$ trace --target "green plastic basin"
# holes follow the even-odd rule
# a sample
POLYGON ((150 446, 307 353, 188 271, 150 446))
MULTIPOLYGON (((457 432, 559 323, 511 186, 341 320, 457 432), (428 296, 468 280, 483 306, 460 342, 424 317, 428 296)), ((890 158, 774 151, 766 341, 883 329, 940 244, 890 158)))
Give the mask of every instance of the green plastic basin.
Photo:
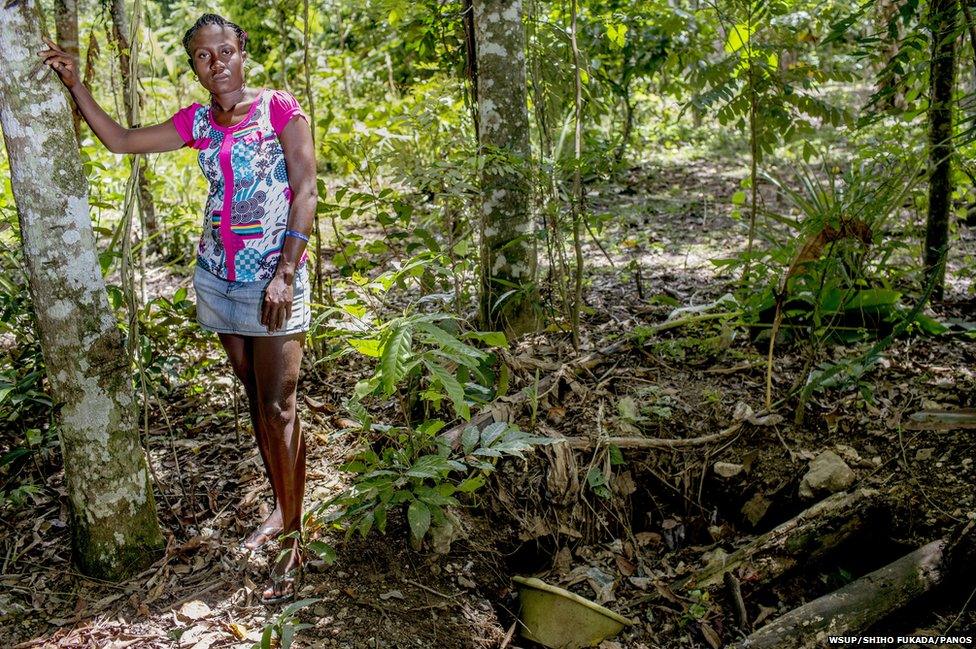
POLYGON ((513 580, 520 585, 521 621, 521 635, 527 639, 554 649, 574 649, 594 646, 620 632, 624 626, 632 624, 630 620, 608 609, 569 591, 546 583, 537 578, 514 576, 513 580))

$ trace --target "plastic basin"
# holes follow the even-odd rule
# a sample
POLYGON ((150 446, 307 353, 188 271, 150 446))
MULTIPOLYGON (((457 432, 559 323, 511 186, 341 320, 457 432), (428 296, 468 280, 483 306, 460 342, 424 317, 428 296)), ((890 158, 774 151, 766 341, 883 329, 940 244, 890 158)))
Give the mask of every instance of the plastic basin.
POLYGON ((608 609, 567 590, 545 583, 539 579, 516 576, 512 579, 520 585, 521 621, 521 635, 527 639, 554 649, 573 649, 595 646, 603 640, 618 634, 624 626, 632 624, 630 620, 608 609))

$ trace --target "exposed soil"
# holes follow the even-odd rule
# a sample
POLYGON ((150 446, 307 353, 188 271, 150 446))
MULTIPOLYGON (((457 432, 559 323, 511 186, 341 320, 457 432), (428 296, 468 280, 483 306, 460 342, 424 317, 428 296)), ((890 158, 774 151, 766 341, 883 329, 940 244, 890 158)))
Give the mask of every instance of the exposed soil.
MULTIPOLYGON (((518 606, 511 575, 535 575, 599 601, 636 622, 604 647, 716 647, 740 638, 727 591, 697 592, 678 587, 680 580, 703 567, 719 548, 729 551, 813 504, 797 492, 810 460, 825 449, 834 450, 856 474, 853 486, 878 489, 886 506, 884 521, 828 557, 769 585, 741 581, 746 610, 755 627, 951 531, 976 513, 976 444, 971 430, 905 428, 916 410, 976 408, 976 340, 957 334, 935 338, 897 338, 858 385, 814 393, 799 418, 795 397, 776 408, 776 419, 755 419, 718 443, 682 450, 621 449, 619 453, 597 443, 575 453, 540 447, 526 462, 508 460, 470 508, 458 512, 462 525, 447 554, 409 548, 405 520, 393 519, 386 534, 338 542, 339 560, 334 566, 309 564, 299 597, 319 599, 296 614, 309 627, 297 632, 294 647, 530 647, 518 634, 508 639, 518 606), (716 461, 741 467, 729 478, 716 473, 716 461)), ((171 535, 165 556, 144 573, 121 585, 96 583, 72 572, 62 474, 53 472, 28 508, 2 512, 0 618, 3 647, 250 647, 279 612, 257 602, 273 549, 253 556, 239 550, 240 541, 267 513, 269 494, 241 405, 235 408, 230 381, 223 379, 204 386, 184 386, 182 396, 154 406, 150 449, 162 522, 171 535)), ((725 283, 708 259, 730 256, 744 246, 743 225, 730 219, 723 201, 738 186, 737 174, 698 161, 662 170, 635 169, 625 183, 592 190, 593 209, 608 215, 602 240, 616 242, 613 267, 595 246, 587 252, 593 271, 582 338, 584 350, 601 349, 625 332, 662 323, 675 306, 699 306, 723 295, 725 283)), ((710 321, 649 336, 587 370, 559 381, 528 408, 512 407, 521 426, 549 436, 692 438, 714 433, 765 409, 766 349, 755 346, 742 328, 710 321)), ((337 405, 367 369, 348 357, 326 368, 310 368, 303 377, 301 413, 309 445, 309 506, 338 491, 346 479, 337 469, 361 443, 343 424, 337 405)), ((894 635, 924 631, 972 635, 976 629, 971 578, 876 626, 876 633, 894 635)), ((530 337, 509 353, 512 395, 574 357, 567 333, 557 331, 530 337)), ((774 402, 803 382, 810 368, 802 345, 778 347, 773 376, 774 402)), ((976 322, 976 304, 965 282, 950 285, 947 300, 933 309, 939 318, 976 322)), ((827 348, 815 362, 859 356, 871 342, 827 348)), ((976 232, 963 230, 956 259, 976 250, 976 232)))

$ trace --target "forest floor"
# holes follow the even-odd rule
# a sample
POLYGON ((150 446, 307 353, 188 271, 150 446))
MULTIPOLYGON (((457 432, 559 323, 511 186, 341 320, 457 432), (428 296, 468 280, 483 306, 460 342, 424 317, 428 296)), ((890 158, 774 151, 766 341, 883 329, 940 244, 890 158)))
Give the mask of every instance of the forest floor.
MULTIPOLYGON (((303 624, 293 647, 534 647, 512 631, 518 606, 512 575, 535 575, 602 603, 635 622, 603 648, 723 647, 744 633, 940 537, 976 515, 976 444, 971 429, 912 424, 916 411, 976 408, 976 340, 962 336, 900 337, 884 350, 882 360, 861 378, 861 389, 835 389, 813 394, 800 421, 794 398, 765 416, 766 350, 753 344, 743 329, 710 323, 653 333, 676 306, 704 305, 720 297, 728 284, 709 259, 730 256, 744 247, 743 226, 730 218, 725 200, 738 186, 741 172, 696 159, 635 168, 622 183, 590 189, 592 209, 608 215, 603 234, 613 265, 594 246, 587 249, 592 274, 582 338, 584 351, 602 350, 624 332, 646 328, 648 335, 580 371, 566 370, 526 409, 512 399, 506 404, 522 427, 547 435, 588 440, 572 452, 557 444, 504 464, 473 507, 459 511, 460 526, 450 547, 410 549, 404 520, 392 519, 387 534, 335 541, 339 557, 333 566, 309 563, 299 597, 318 599, 295 614, 303 624), (735 548, 791 518, 824 495, 804 499, 798 489, 812 459, 830 449, 854 474, 846 490, 876 489, 884 512, 841 547, 767 582, 738 571, 748 621, 739 623, 728 589, 690 588, 685 580, 735 548), (696 438, 726 430, 715 442, 684 448, 626 448, 612 453, 599 437, 696 438)), ((146 572, 122 584, 96 583, 72 571, 63 474, 54 473, 26 510, 4 513, 0 539, 0 644, 4 647, 251 647, 267 624, 281 621, 280 609, 261 606, 259 595, 273 550, 249 555, 238 544, 268 511, 269 491, 244 417, 235 417, 229 381, 222 379, 164 405, 173 432, 158 411, 148 445, 157 476, 156 499, 169 540, 165 555, 146 572)), ((309 505, 341 490, 347 478, 337 469, 357 449, 359 437, 345 429, 337 405, 367 370, 348 356, 336 366, 305 372, 300 410, 309 446, 309 505)), ((976 635, 971 581, 941 588, 924 602, 880 621, 870 631, 876 635, 976 635)), ((550 331, 524 340, 510 352, 511 394, 557 371, 574 356, 567 333, 550 331)), ((776 350, 774 394, 783 395, 807 373, 805 347, 785 344, 776 350)), ((967 283, 953 281, 946 300, 931 311, 942 320, 976 321, 976 305, 967 283)), ((976 253, 976 231, 963 231, 954 259, 976 253)), ((817 360, 856 356, 867 346, 828 347, 817 360)))

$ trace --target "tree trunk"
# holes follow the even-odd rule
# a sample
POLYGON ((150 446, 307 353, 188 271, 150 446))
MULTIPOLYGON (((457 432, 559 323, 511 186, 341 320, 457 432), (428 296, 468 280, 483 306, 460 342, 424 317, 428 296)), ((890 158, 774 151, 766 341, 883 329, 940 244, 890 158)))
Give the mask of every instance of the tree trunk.
MULTIPOLYGON (((130 29, 124 0, 111 0, 112 33, 117 49, 118 61, 123 83, 123 102, 126 125, 131 128, 139 125, 138 115, 142 100, 141 93, 132 84, 138 84, 138 79, 133 79, 130 68, 130 46, 129 39, 130 29)), ((135 172, 138 176, 137 182, 139 197, 139 205, 145 230, 142 235, 149 250, 158 250, 158 228, 153 197, 146 176, 147 166, 146 159, 142 157, 135 172)))
POLYGON ((529 179, 530 145, 527 101, 525 47, 521 0, 474 0, 472 4, 475 33, 479 143, 484 162, 481 180, 481 278, 480 315, 483 325, 518 335, 536 328, 539 319, 536 283, 537 255, 531 211, 531 187, 529 179))
POLYGON ((955 82, 956 52, 955 44, 958 8, 955 0, 932 0, 929 17, 931 33, 929 132, 930 147, 929 198, 925 245, 925 256, 926 280, 935 284, 932 294, 933 300, 941 300, 944 292, 945 260, 947 250, 953 185, 951 175, 953 116, 953 103, 952 96, 955 82))
MULTIPOLYGON (((56 0, 54 9, 56 30, 56 39, 58 44, 74 61, 76 70, 80 73, 81 69, 79 59, 80 48, 79 44, 77 0, 56 0)), ((76 105, 71 101, 72 119, 76 139, 80 144, 81 134, 80 126, 81 122, 81 115, 76 105)))
POLYGON ((38 81, 37 45, 41 40, 36 0, 24 0, 0 11, 0 119, 10 163, 13 194, 17 205, 26 266, 52 395, 59 404, 59 431, 72 518, 74 558, 85 575, 116 580, 143 569, 163 543, 135 414, 131 375, 119 330, 108 301, 95 250, 88 208, 87 189, 78 150, 70 129, 70 112, 56 75, 48 73, 38 81))

